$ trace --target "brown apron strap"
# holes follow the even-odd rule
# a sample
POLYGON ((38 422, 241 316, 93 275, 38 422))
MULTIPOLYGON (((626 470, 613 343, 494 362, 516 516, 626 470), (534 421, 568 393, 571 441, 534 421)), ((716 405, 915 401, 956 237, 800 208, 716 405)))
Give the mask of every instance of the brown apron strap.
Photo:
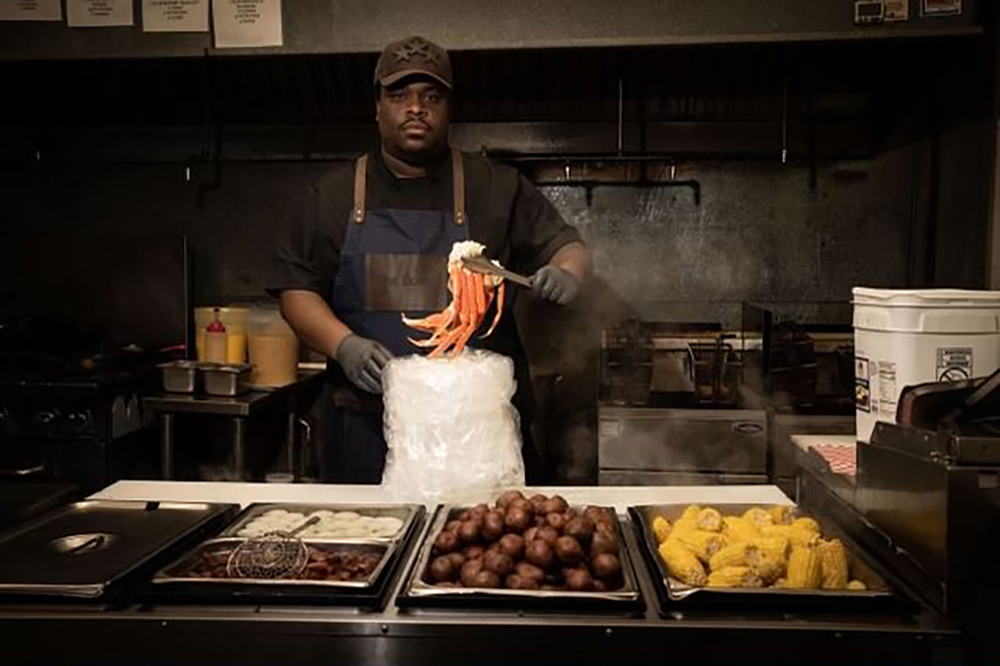
POLYGON ((454 205, 454 223, 459 226, 464 225, 466 221, 465 202, 465 187, 463 161, 462 152, 453 148, 453 183, 454 187, 453 191, 454 205))
POLYGON ((353 220, 357 224, 363 224, 365 217, 365 203, 366 173, 368 158, 368 154, 362 156, 357 160, 355 168, 353 220))

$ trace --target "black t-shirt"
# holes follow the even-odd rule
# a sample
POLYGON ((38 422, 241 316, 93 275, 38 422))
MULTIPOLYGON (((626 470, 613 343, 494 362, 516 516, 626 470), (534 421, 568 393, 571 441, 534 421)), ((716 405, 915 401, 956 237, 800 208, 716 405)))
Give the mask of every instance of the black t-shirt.
MULTIPOLYGON (((549 200, 513 168, 473 154, 463 153, 469 237, 486 246, 486 254, 514 271, 530 275, 546 264, 559 249, 568 243, 581 241, 578 232, 565 222, 549 200)), ((278 239, 268 290, 274 296, 287 288, 315 291, 331 304, 333 284, 353 207, 354 163, 333 168, 321 175, 304 194, 278 239)), ((401 180, 389 171, 382 160, 380 150, 373 150, 369 156, 366 185, 366 210, 387 209, 453 211, 453 188, 451 155, 428 168, 427 177, 401 180)), ((488 347, 512 357, 517 368, 522 416, 527 417, 531 402, 526 395, 528 376, 526 364, 513 321, 511 307, 506 312, 488 347)), ((345 381, 336 364, 331 364, 333 382, 342 386, 345 381)), ((514 300, 517 288, 508 287, 509 303, 514 300)))
MULTIPOLYGON (((467 152, 463 156, 466 184, 466 204, 470 238, 485 245, 487 254, 513 271, 530 275, 548 262, 556 251, 568 243, 580 241, 579 233, 564 221, 548 199, 513 168, 467 152)), ((319 177, 306 193, 279 238, 268 291, 275 295, 286 289, 306 289, 320 294, 329 302, 353 203, 354 164, 334 167, 319 177)), ((370 153, 366 184, 366 209, 397 209, 453 211, 452 168, 450 156, 429 168, 427 177, 415 179, 398 179, 385 166, 379 150, 370 153)))

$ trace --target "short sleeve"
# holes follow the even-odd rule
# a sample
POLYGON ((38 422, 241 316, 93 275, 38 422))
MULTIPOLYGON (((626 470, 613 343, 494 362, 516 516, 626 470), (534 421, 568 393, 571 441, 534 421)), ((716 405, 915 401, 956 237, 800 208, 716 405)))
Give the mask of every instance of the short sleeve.
POLYGON ((516 192, 512 212, 510 239, 512 254, 512 267, 527 273, 533 273, 546 264, 558 250, 569 243, 582 242, 581 236, 576 229, 567 223, 549 200, 529 181, 523 175, 518 175, 516 192))
POLYGON ((330 294, 333 276, 336 272, 339 255, 329 242, 322 237, 320 223, 320 197, 316 185, 311 185, 296 203, 282 228, 277 235, 267 289, 272 296, 279 296, 282 291, 292 289, 315 291, 326 299, 330 294))

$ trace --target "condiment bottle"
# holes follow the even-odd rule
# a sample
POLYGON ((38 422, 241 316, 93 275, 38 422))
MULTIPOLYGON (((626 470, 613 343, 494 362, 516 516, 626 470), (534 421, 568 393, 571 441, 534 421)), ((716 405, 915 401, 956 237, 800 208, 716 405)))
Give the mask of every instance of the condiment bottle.
POLYGON ((210 322, 206 328, 205 353, 205 359, 207 362, 224 364, 226 361, 226 329, 220 318, 220 312, 219 308, 215 308, 214 313, 214 320, 210 322))

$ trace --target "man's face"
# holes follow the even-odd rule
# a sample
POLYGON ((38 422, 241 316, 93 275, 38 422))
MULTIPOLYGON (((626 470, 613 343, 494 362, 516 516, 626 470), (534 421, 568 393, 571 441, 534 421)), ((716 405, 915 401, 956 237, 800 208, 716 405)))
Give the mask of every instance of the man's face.
POLYGON ((439 153, 447 142, 449 122, 449 102, 446 88, 434 81, 405 79, 397 85, 381 89, 376 105, 378 126, 383 144, 390 154, 416 164, 439 153))

